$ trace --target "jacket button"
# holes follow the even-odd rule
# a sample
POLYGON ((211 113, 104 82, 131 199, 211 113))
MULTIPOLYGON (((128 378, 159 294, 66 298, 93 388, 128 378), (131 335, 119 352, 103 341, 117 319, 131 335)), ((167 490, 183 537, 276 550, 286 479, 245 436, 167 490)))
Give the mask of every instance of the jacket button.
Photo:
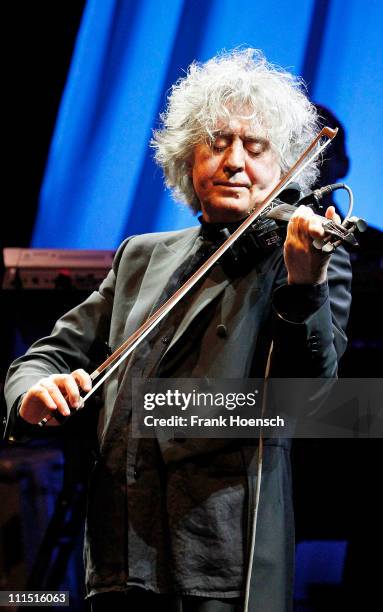
POLYGON ((134 478, 137 479, 138 479, 139 475, 139 471, 135 466, 134 470, 133 475, 134 473, 134 478))
POLYGON ((170 342, 170 338, 168 336, 164 336, 163 338, 162 336, 162 343, 166 345, 168 345, 170 342))
POLYGON ((227 336, 228 334, 226 326, 223 324, 219 324, 216 329, 217 335, 222 338, 228 337, 227 336))

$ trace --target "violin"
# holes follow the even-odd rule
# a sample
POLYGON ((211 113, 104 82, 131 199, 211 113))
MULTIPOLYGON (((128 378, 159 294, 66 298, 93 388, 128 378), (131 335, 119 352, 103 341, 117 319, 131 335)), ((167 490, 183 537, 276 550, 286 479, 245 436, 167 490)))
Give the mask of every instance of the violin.
MULTIPOLYGON (((324 253, 330 254, 341 244, 348 250, 352 250, 360 246, 355 235, 366 230, 368 224, 362 219, 350 216, 353 204, 353 197, 351 189, 346 184, 332 184, 317 190, 302 198, 300 187, 297 183, 291 183, 285 190, 264 209, 262 213, 242 234, 221 258, 220 263, 228 276, 233 277, 246 274, 251 270, 256 259, 284 244, 287 232, 287 224, 298 207, 303 204, 311 208, 321 221, 324 232, 324 237, 313 240, 314 247, 324 253), (338 189, 344 189, 348 192, 350 200, 348 212, 342 223, 337 223, 317 213, 322 209, 321 201, 324 196, 338 189)), ((230 223, 212 224, 206 223, 200 218, 202 229, 202 235, 216 248, 238 229, 244 220, 230 223)))

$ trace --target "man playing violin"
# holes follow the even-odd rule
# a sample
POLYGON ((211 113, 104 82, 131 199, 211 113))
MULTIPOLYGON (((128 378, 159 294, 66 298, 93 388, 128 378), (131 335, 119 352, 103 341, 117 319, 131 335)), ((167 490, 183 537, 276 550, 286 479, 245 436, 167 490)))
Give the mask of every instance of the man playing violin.
MULTIPOLYGON (((103 385, 103 402, 98 421, 98 456, 90 477, 85 543, 87 593, 94 611, 112 605, 118 610, 135 610, 144 605, 181 612, 237 612, 244 609, 248 594, 250 612, 283 612, 292 609, 294 537, 288 440, 265 440, 256 540, 251 562, 250 522, 257 480, 258 440, 202 440, 190 445, 175 440, 171 458, 156 439, 134 439, 131 429, 131 383, 133 378, 264 378, 266 368, 275 377, 336 377, 338 361, 346 346, 345 330, 350 302, 350 265, 342 247, 330 257, 313 248, 312 240, 323 235, 322 223, 310 208, 299 206, 288 224, 284 243, 269 250, 259 250, 213 268, 206 277, 141 343, 127 363, 103 385)), ((231 233, 251 211, 255 211, 313 139, 317 131, 317 112, 305 95, 298 78, 269 64, 259 51, 248 49, 220 55, 203 64, 192 63, 187 74, 172 87, 160 129, 154 132, 152 146, 172 193, 201 215, 199 228, 130 237, 118 249, 112 269, 98 291, 59 320, 50 336, 35 343, 26 354, 11 365, 6 387, 10 415, 6 435, 16 440, 36 434, 37 424, 47 413, 67 416, 81 405, 80 392, 92 388, 89 373, 97 364, 91 354, 95 343, 116 348, 166 300, 222 240, 222 229, 231 233)), ((317 162, 312 160, 299 177, 302 192, 307 193, 318 175, 317 162)), ((328 208, 325 217, 338 221, 333 207, 328 208)), ((53 417, 47 425, 60 425, 53 417)))

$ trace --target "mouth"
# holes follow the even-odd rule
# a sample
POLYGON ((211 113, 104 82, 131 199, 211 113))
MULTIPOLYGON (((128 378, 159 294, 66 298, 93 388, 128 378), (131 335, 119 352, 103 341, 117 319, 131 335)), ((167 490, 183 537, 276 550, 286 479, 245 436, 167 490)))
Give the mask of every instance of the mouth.
POLYGON ((213 182, 214 186, 222 186, 226 188, 236 188, 234 189, 243 188, 250 189, 250 185, 246 183, 233 182, 223 181, 215 181, 213 182))

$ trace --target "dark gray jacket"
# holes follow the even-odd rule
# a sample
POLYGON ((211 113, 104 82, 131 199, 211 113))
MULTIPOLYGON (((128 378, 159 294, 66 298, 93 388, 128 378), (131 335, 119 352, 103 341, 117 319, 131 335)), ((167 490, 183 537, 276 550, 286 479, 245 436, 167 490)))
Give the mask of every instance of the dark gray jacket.
MULTIPOLYGON (((258 258, 253 269, 245 276, 229 277, 220 266, 214 268, 190 301, 185 301, 176 315, 170 317, 137 348, 127 366, 123 365, 105 384, 98 426, 100 454, 90 478, 85 550, 88 595, 111 589, 124 590, 128 581, 162 591, 170 586, 154 579, 157 564, 165 561, 155 557, 155 541, 161 556, 170 543, 163 541, 163 529, 154 527, 149 543, 133 520, 147 498, 148 515, 163 517, 165 499, 152 491, 161 486, 158 474, 145 469, 139 440, 131 437, 131 379, 156 375, 160 370, 167 372, 167 365, 208 318, 208 323, 183 362, 174 366, 173 374, 201 378, 232 378, 263 377, 272 340, 271 375, 281 377, 336 377, 338 359, 347 345, 344 332, 350 304, 350 268, 347 254, 340 249, 332 256, 327 285, 316 287, 287 287, 282 252, 278 250, 258 258)), ((246 498, 252 506, 256 482, 256 443, 233 448, 221 441, 216 447, 208 442, 194 457, 190 448, 179 463, 164 452, 161 459, 168 470, 167 499, 176 498, 175 504, 168 506, 168 527, 174 537, 168 550, 175 570, 170 587, 178 591, 201 595, 234 596, 242 593, 248 548, 246 521, 246 498), (210 520, 226 507, 227 533, 232 527, 234 541, 242 536, 244 548, 225 573, 226 534, 221 545, 219 535, 222 524, 209 532, 210 520), (199 559, 214 552, 216 566, 224 569, 215 577, 204 567, 195 566, 196 544, 199 559), (191 534, 196 524, 207 522, 207 530, 191 534), (205 572, 199 584, 195 572, 205 572)), ((6 393, 11 415, 7 433, 12 429, 20 396, 41 377, 57 372, 69 372, 80 367, 92 372, 94 348, 105 343, 113 350, 142 324, 157 304, 170 280, 178 275, 183 263, 204 244, 198 227, 187 230, 134 237, 124 242, 117 253, 113 268, 97 292, 58 321, 51 335, 35 343, 27 353, 11 365, 6 385, 6 393)), ((251 612, 281 612, 290 609, 293 584, 294 537, 288 441, 273 439, 265 442, 261 496, 249 608, 251 612)))

